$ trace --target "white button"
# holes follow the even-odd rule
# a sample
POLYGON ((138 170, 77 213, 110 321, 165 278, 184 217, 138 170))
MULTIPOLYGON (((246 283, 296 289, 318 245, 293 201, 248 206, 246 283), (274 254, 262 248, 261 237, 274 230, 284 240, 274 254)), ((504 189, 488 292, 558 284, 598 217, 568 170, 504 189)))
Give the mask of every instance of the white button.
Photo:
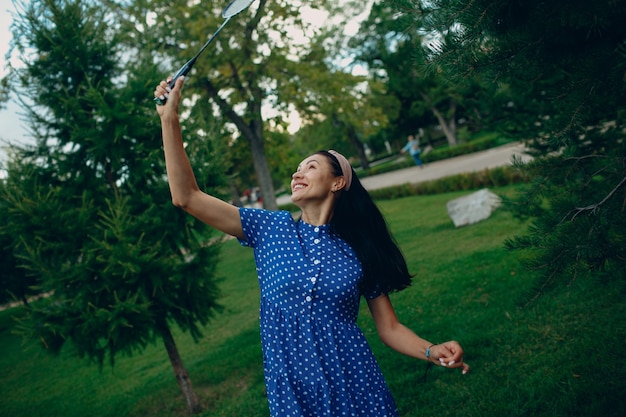
POLYGON ((316 282, 316 278, 314 277, 312 277, 311 280, 312 283, 315 283, 316 282))
POLYGON ((315 239, 314 242, 316 244, 317 244, 321 241, 319 239, 315 239))
POLYGON ((314 261, 315 266, 316 265, 320 264, 321 261, 317 259, 314 261))
POLYGON ((319 232, 319 227, 315 227, 314 231, 317 232, 319 232))
POLYGON ((313 299, 309 296, 307 296, 306 299, 307 302, 309 302, 313 299))

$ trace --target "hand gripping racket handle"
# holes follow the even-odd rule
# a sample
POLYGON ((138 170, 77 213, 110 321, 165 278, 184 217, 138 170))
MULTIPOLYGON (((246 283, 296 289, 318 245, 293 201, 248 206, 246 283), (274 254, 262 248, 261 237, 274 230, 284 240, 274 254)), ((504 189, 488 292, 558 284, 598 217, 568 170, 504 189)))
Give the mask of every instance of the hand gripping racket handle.
MULTIPOLYGON (((185 76, 189 73, 193 66, 197 58, 198 57, 194 57, 182 66, 172 78, 168 84, 170 88, 174 88, 177 79, 181 76, 185 76)), ((155 97, 154 102, 158 105, 164 105, 168 99, 166 98, 155 97)))

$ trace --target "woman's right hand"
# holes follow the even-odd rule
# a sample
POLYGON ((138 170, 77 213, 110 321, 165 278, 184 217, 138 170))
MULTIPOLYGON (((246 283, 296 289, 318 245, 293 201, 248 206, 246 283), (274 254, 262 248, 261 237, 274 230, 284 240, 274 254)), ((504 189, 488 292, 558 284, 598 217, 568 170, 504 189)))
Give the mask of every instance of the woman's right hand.
POLYGON ((167 117, 169 115, 178 116, 178 112, 182 86, 184 82, 184 76, 180 76, 176 81, 174 87, 170 89, 169 84, 172 78, 169 78, 160 82, 155 89, 154 93, 154 97, 166 100, 164 104, 157 104, 156 107, 157 112, 161 118, 167 117))

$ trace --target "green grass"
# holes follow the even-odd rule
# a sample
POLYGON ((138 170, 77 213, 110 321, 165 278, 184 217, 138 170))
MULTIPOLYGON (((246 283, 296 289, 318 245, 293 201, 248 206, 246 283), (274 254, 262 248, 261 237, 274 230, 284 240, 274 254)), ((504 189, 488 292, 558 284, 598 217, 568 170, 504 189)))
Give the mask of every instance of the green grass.
MULTIPOLYGON (((411 288, 391 296, 401 321, 432 342, 456 339, 462 343, 472 370, 467 376, 449 369, 431 368, 426 375, 427 363, 398 354, 380 343, 364 303, 359 321, 373 348, 403 417, 454 416, 626 416, 626 365, 624 357, 626 334, 623 279, 607 285, 581 279, 568 287, 546 295, 522 310, 519 305, 528 298, 534 277, 520 268, 516 254, 503 250, 503 240, 526 229, 503 209, 496 211, 489 220, 456 230, 446 213, 445 202, 469 192, 460 192, 438 195, 410 197, 379 203, 416 277, 411 288)), ((25 343, 11 332, 12 316, 19 315, 19 309, 0 312, 0 416, 58 417, 91 416, 105 417, 186 416, 184 405, 164 349, 158 342, 138 356, 118 359, 115 367, 102 369, 76 358, 68 348, 58 357, 50 357, 33 342, 25 343)), ((264 391, 258 325, 258 291, 252 252, 232 240, 225 243, 219 268, 225 311, 209 324, 201 341, 196 345, 188 335, 176 332, 175 337, 194 386, 206 409, 201 416, 269 416, 264 391)), ((515 192, 513 186, 494 190, 499 194, 515 192)))

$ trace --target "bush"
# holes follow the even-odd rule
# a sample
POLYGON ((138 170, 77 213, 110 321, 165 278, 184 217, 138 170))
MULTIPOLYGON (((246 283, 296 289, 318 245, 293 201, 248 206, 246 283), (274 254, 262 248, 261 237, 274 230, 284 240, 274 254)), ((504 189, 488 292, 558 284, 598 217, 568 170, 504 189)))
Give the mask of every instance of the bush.
POLYGON ((496 187, 515 184, 528 181, 528 178, 521 173, 516 168, 509 166, 503 166, 481 171, 456 175, 421 183, 405 184, 373 190, 370 191, 370 195, 376 200, 386 200, 415 195, 429 195, 457 191, 496 187))
POLYGON ((493 134, 452 147, 448 146, 434 149, 430 153, 423 155, 421 159, 426 163, 468 154, 489 149, 512 142, 512 140, 498 135, 493 134))

